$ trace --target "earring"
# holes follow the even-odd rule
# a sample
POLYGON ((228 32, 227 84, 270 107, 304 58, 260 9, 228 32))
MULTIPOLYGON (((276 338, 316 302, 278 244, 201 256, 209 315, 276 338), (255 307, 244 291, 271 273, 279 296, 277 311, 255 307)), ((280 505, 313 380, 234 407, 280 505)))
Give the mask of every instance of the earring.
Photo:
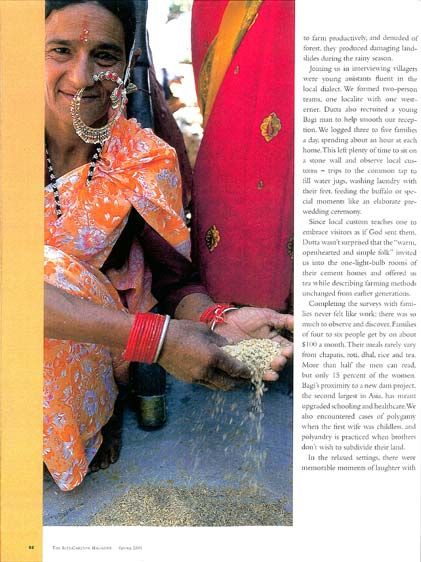
POLYGON ((126 93, 127 95, 133 93, 137 91, 138 89, 137 85, 133 82, 132 82, 130 78, 130 74, 132 74, 132 72, 129 74, 128 81, 126 88, 126 93))
POLYGON ((115 73, 104 71, 94 75, 92 79, 96 82, 105 80, 109 80, 117 83, 117 87, 113 91, 110 96, 111 106, 115 111, 114 115, 106 125, 98 128, 89 127, 82 119, 80 113, 80 105, 85 87, 77 91, 71 103, 71 112, 74 128, 78 136, 85 142, 91 144, 103 144, 111 137, 111 129, 122 113, 127 102, 127 90, 124 86, 123 80, 115 73))
POLYGON ((128 94, 133 93, 138 90, 138 87, 133 82, 129 82, 126 88, 126 93, 128 94))

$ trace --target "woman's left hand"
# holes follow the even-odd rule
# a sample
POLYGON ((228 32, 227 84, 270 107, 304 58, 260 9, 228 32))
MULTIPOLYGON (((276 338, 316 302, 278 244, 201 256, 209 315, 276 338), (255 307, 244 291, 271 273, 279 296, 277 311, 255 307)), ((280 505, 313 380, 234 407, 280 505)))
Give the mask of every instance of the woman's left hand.
POLYGON ((245 307, 227 312, 224 316, 225 323, 216 325, 215 331, 227 339, 229 343, 236 343, 241 340, 254 338, 257 339, 271 339, 280 343, 283 347, 280 355, 273 360, 271 366, 272 370, 272 377, 275 381, 278 377, 276 372, 281 371, 293 356, 293 343, 280 335, 279 331, 283 329, 293 332, 294 320, 292 315, 278 313, 273 310, 264 308, 245 307))

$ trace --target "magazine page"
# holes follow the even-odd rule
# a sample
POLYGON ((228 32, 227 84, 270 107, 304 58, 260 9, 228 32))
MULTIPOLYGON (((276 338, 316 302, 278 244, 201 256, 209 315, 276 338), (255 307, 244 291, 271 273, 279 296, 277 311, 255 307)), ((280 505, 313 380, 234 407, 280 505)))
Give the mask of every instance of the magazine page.
MULTIPOLYGON (((417 382, 419 195, 419 91, 421 2, 273 0, 258 2, 187 0, 136 2, 138 41, 130 81, 139 87, 128 103, 129 114, 155 133, 139 133, 132 121, 130 135, 143 135, 131 161, 133 145, 118 134, 82 166, 54 175, 59 162, 49 133, 56 109, 67 108, 57 135, 72 126, 80 138, 97 134, 74 117, 88 117, 89 89, 76 108, 57 65, 44 65, 44 34, 54 53, 46 62, 78 52, 78 69, 93 56, 96 64, 115 64, 121 52, 132 53, 123 0, 115 13, 91 1, 55 8, 45 30, 44 2, 4 1, 1 6, 2 30, 7 22, 12 33, 2 33, 2 247, 2 320, 1 559, 10 562, 120 561, 124 562, 244 560, 285 557, 294 561, 419 560, 420 486, 417 382), (115 191, 121 172, 126 189, 138 157, 152 172, 142 184, 149 198, 146 204, 131 200, 162 237, 180 236, 163 254, 170 265, 173 247, 185 252, 184 229, 169 212, 155 220, 153 213, 171 203, 171 189, 178 188, 172 153, 158 137, 175 148, 183 181, 183 203, 201 273, 227 311, 218 313, 227 320, 233 302, 287 310, 273 299, 293 283, 294 327, 274 316, 281 336, 260 326, 259 338, 273 337, 286 346, 285 337, 294 340, 293 376, 290 361, 277 380, 222 392, 170 376, 157 365, 129 376, 140 382, 124 399, 132 404, 124 413, 122 449, 118 429, 109 435, 110 452, 95 465, 99 442, 89 438, 81 449, 66 415, 72 396, 67 376, 84 393, 79 405, 79 427, 101 425, 100 412, 116 399, 116 390, 102 369, 103 390, 82 387, 96 369, 96 354, 100 353, 101 370, 111 358, 93 345, 77 344, 63 354, 65 337, 47 345, 43 412, 42 407, 43 302, 41 260, 42 236, 73 258, 57 273, 67 280, 86 279, 76 289, 89 291, 95 273, 94 295, 105 294, 98 255, 82 253, 106 240, 105 227, 121 203, 115 191), (85 212, 90 218, 80 236, 60 229, 73 193, 90 208, 99 177, 115 198, 111 206, 104 191, 95 202, 105 213, 85 212), (44 82, 46 86, 46 216, 35 186, 43 182, 44 160, 31 154, 23 166, 19 146, 29 145, 44 155, 44 82), (15 69, 24 67, 28 44, 11 37, 31 37, 34 61, 21 87, 15 69), (16 209, 16 169, 28 194, 16 209), (246 251, 258 243, 254 258, 261 270, 250 275, 246 251), (245 296, 249 280, 256 294, 263 294, 271 277, 265 303, 245 296), (243 242, 231 256, 224 254, 229 237, 243 242), (21 116, 5 100, 5 95, 23 107, 21 116), (246 237, 235 234, 245 213, 246 237), (40 462, 43 430, 45 463, 43 476, 40 462), (144 392, 144 381, 154 379, 153 391, 144 392), (120 20, 120 35, 106 25, 120 20), (222 292, 232 281, 234 272, 235 293, 222 292), (22 93, 31 84, 31 105, 22 93), (64 400, 54 411, 56 391, 64 400), (280 236, 279 255, 270 252, 280 236), (294 237, 288 235, 293 211, 294 237), (27 263, 32 273, 21 274, 27 263)), ((96 93, 116 81, 113 110, 120 111, 129 87, 118 83, 118 71, 89 86, 96 93)), ((145 269, 144 309, 159 312, 147 284, 155 273, 145 269)), ((46 252, 49 283, 57 272, 52 250, 46 252)), ((115 285, 128 282, 113 265, 109 278, 115 285)), ((143 254, 131 248, 131 265, 143 267, 143 254)), ((69 219, 79 220, 76 204, 69 219)), ((179 355, 187 354, 188 340, 179 355)))

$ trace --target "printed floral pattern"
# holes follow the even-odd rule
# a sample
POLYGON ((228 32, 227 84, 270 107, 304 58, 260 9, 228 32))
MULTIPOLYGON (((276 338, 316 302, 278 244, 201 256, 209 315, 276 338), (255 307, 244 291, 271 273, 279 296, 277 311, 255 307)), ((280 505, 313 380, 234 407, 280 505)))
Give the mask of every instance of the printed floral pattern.
MULTIPOLYGON (((149 310, 156 302, 150 292, 151 276, 139 245, 133 244, 127 266, 120 271, 111 271, 107 277, 99 271, 124 227, 132 205, 161 236, 186 257, 190 256, 189 234, 183 220, 181 185, 175 151, 150 131, 142 129, 135 121, 121 117, 114 127, 112 137, 104 147, 91 184, 86 186, 89 163, 71 171, 57 181, 63 215, 57 219, 51 184, 45 188, 45 248, 44 252, 45 280, 69 293, 111 308, 125 310, 116 289, 131 289, 128 304, 130 310, 149 310)), ((117 367, 121 367, 121 359, 112 357, 111 351, 100 345, 50 339, 45 339, 44 367, 44 461, 57 484, 64 491, 71 490, 81 483, 102 441, 101 430, 112 414, 117 391, 114 375, 117 367)))

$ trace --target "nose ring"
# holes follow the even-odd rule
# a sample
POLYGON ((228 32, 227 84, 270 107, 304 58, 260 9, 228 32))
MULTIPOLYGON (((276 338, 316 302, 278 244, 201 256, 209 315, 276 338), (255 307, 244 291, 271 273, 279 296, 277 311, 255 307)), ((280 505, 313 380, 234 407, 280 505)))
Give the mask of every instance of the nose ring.
POLYGON ((77 91, 71 103, 71 112, 74 128, 77 134, 85 143, 94 144, 99 144, 103 145, 111 136, 111 129, 122 113, 127 102, 127 93, 134 92, 133 85, 129 84, 126 88, 122 79, 115 73, 108 71, 104 71, 93 75, 94 82, 97 82, 106 80, 114 82, 117 84, 110 96, 111 104, 114 114, 108 123, 102 127, 96 128, 89 127, 81 118, 80 109, 80 105, 85 88, 82 88, 77 91))

